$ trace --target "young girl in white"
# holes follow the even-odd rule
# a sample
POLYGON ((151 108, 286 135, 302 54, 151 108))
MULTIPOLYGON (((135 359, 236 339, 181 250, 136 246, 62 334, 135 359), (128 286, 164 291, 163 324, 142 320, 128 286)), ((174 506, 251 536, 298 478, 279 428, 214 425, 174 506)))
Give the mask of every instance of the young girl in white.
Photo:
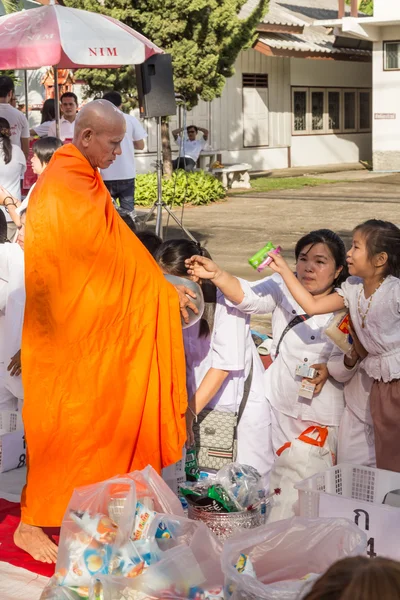
POLYGON ((281 274, 292 294, 308 314, 317 314, 340 310, 345 306, 349 308, 352 324, 359 341, 368 353, 361 364, 367 375, 373 379, 370 397, 371 413, 375 434, 376 464, 378 468, 400 472, 400 259, 400 229, 392 223, 373 219, 354 228, 352 246, 347 255, 348 268, 351 275, 336 293, 322 298, 314 299, 299 283, 282 257, 271 253, 272 262, 271 267, 281 274))
MULTIPOLYGON (((264 395, 263 376, 264 369, 251 336, 249 317, 234 308, 227 305, 223 295, 206 281, 203 290, 206 306, 203 318, 194 325, 183 330, 186 360, 187 385, 189 402, 188 437, 191 437, 192 419, 206 407, 236 413, 244 393, 244 383, 253 367, 250 391, 246 406, 238 427, 238 445, 237 462, 255 467, 262 475, 268 474, 272 466, 273 459, 270 434, 271 423, 269 407, 264 395)), ((163 243, 156 253, 155 257, 164 273, 188 278, 185 261, 199 251, 199 245, 187 240, 171 240, 163 243)), ((190 278, 201 284, 200 278, 194 275, 190 278)))

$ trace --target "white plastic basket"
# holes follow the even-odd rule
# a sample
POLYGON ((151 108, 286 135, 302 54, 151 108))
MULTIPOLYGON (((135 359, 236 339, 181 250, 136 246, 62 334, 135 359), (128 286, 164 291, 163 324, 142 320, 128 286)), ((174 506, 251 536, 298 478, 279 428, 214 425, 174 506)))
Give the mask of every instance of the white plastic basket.
POLYGON ((400 559, 400 509, 382 504, 387 493, 400 488, 400 473, 349 464, 341 464, 315 475, 300 482, 295 485, 299 496, 299 514, 303 517, 345 517, 355 522, 369 536, 367 554, 372 557, 376 555, 385 556, 398 560, 400 559))

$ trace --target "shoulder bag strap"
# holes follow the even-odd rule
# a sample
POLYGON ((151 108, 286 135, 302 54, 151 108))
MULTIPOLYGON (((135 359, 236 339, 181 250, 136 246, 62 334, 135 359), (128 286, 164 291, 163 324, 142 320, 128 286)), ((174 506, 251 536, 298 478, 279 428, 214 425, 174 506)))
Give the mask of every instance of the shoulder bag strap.
POLYGON ((250 391, 252 381, 253 371, 253 361, 252 359, 250 371, 245 381, 244 386, 244 390, 243 397, 240 404, 238 412, 237 424, 238 426, 241 419, 246 406, 250 391))
POLYGON ((278 356, 281 343, 285 335, 294 327, 298 324, 307 320, 311 318, 310 315, 306 314, 301 314, 303 315, 298 315, 293 318, 288 324, 282 333, 276 349, 275 358, 278 356))

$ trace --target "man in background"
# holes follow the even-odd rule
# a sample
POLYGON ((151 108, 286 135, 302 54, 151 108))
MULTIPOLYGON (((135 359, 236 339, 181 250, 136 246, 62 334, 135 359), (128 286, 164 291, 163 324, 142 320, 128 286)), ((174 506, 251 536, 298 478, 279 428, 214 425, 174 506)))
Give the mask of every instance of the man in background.
POLYGON ((29 153, 29 138, 30 136, 29 125, 25 115, 11 104, 15 98, 15 88, 13 80, 8 76, 0 76, 0 116, 4 118, 9 122, 11 131, 11 143, 20 147, 27 158, 29 153))
MULTIPOLYGON (((113 164, 106 169, 101 169, 101 174, 104 182, 109 191, 112 198, 119 201, 120 213, 123 215, 129 215, 133 221, 135 220, 134 201, 136 169, 135 164, 135 150, 144 150, 144 139, 148 135, 138 120, 132 115, 121 113, 125 119, 126 125, 126 133, 121 144, 121 154, 117 156, 113 164)), ((104 94, 103 99, 109 101, 120 111, 122 104, 122 97, 117 91, 112 91, 104 94)))
POLYGON ((205 146, 208 139, 208 130, 194 125, 187 126, 187 136, 182 139, 180 135, 184 130, 184 128, 176 129, 172 131, 172 134, 179 147, 179 157, 173 161, 173 169, 183 169, 187 171, 192 171, 194 168, 201 152, 205 146), (203 139, 196 139, 199 131, 203 134, 203 139))
POLYGON ((59 136, 56 135, 56 120, 49 127, 47 136, 52 137, 59 137, 63 142, 66 140, 72 140, 74 136, 75 122, 78 110, 78 97, 72 92, 65 92, 61 97, 60 101, 61 105, 61 110, 63 115, 60 119, 60 129, 59 136))

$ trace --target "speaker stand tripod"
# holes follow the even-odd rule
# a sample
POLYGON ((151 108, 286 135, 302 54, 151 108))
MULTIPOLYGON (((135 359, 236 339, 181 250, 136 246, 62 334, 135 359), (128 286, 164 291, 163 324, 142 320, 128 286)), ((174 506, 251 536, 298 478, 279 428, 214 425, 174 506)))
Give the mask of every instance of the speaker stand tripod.
POLYGON ((145 226, 156 211, 156 222, 155 233, 163 240, 162 210, 164 209, 180 228, 193 242, 198 243, 194 236, 185 228, 183 224, 171 210, 169 206, 162 200, 162 155, 161 148, 162 150, 161 127, 161 117, 156 117, 157 133, 157 159, 156 163, 157 179, 157 201, 155 202, 144 220, 144 224, 145 226))

